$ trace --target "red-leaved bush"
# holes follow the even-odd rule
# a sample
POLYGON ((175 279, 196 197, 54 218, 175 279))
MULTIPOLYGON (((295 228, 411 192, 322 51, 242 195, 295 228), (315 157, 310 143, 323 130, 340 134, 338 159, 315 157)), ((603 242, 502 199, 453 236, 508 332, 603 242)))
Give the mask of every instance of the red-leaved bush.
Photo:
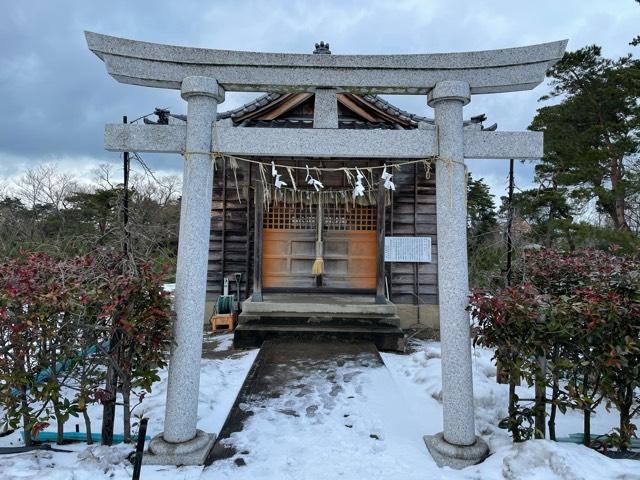
POLYGON ((158 378, 157 371, 165 365, 170 339, 171 311, 169 298, 162 288, 163 271, 156 271, 146 264, 138 265, 136 275, 123 274, 122 260, 114 255, 102 252, 65 259, 57 259, 42 253, 22 252, 21 257, 9 260, 0 266, 0 406, 4 411, 5 419, 12 428, 24 427, 26 444, 31 442, 31 433, 37 433, 50 419, 55 419, 58 426, 58 440, 62 441, 63 424, 70 417, 83 413, 90 440, 90 419, 87 414, 87 405, 100 400, 106 370, 110 367, 119 371, 122 389, 139 389, 141 397, 158 378))
MULTIPOLYGON (((636 428, 632 421, 639 409, 636 390, 640 385, 640 262, 611 253, 595 250, 584 250, 568 254, 552 250, 542 250, 528 253, 517 276, 523 282, 519 285, 490 292, 474 290, 469 301, 474 321, 475 343, 496 349, 496 360, 506 370, 514 382, 524 378, 530 385, 541 380, 552 389, 550 427, 552 437, 556 409, 579 408, 585 412, 585 443, 589 442, 590 432, 589 415, 601 401, 614 405, 620 413, 620 425, 610 436, 622 450, 627 449, 636 428)), ((533 431, 524 427, 513 411, 509 422, 515 436, 529 437, 533 431)))

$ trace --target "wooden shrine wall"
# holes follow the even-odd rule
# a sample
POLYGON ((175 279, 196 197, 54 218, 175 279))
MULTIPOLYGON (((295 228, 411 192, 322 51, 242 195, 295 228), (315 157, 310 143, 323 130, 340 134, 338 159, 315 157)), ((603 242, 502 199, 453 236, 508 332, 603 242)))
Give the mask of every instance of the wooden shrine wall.
MULTIPOLYGON (((253 189, 249 188, 260 176, 257 165, 251 167, 245 162, 239 162, 235 174, 238 190, 233 170, 229 167, 229 163, 218 160, 214 177, 207 291, 207 300, 213 300, 222 293, 224 276, 230 277, 229 289, 232 294, 237 292, 232 274, 241 272, 240 299, 244 301, 251 293, 253 269, 253 234, 254 208, 253 189)), ((430 180, 426 179, 423 164, 403 166, 401 170, 394 170, 396 188, 386 214, 386 236, 429 236, 432 240, 432 263, 385 263, 386 274, 393 303, 406 304, 437 304, 437 255, 435 185, 435 171, 432 165, 430 180)), ((343 161, 323 160, 323 166, 355 165, 364 167, 380 164, 379 160, 356 159, 343 161)), ((280 157, 273 159, 276 163, 294 165, 317 164, 318 160, 285 159, 280 157)), ((305 171, 296 171, 296 185, 304 186, 305 171)), ((323 173, 322 179, 327 185, 331 185, 332 177, 344 175, 323 173)), ((291 184, 285 170, 281 179, 291 184)), ((272 159, 263 157, 259 160, 270 163, 272 159)), ((267 178, 272 179, 268 168, 267 178)))

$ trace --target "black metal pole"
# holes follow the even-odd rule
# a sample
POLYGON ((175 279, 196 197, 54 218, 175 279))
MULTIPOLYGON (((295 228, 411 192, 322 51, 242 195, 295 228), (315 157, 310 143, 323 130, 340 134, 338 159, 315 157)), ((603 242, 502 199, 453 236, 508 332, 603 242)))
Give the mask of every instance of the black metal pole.
MULTIPOLYGON (((123 252, 126 259, 129 252, 130 234, 128 226, 129 220, 129 181, 130 165, 129 152, 124 152, 123 155, 124 179, 123 184, 124 191, 123 202, 123 219, 124 241, 123 252)), ((128 121, 127 116, 123 116, 123 123, 127 125, 128 121)))
POLYGON ((142 418, 139 429, 134 460, 134 467, 133 469, 132 480, 139 480, 140 476, 142 461, 144 450, 145 441, 148 419, 146 418, 142 418))
MULTIPOLYGON (((513 251, 512 236, 513 204, 512 206, 514 183, 514 159, 510 159, 509 168, 509 179, 507 213, 507 230, 506 234, 507 246, 506 287, 511 286, 512 278, 512 253, 513 251)), ((519 384, 520 380, 516 375, 513 368, 508 371, 509 385, 509 402, 508 406, 509 422, 509 430, 511 431, 514 441, 520 441, 520 435, 516 424, 517 404, 515 393, 515 387, 519 384)))
POLYGON ((513 252, 512 235, 513 207, 514 173, 514 159, 510 159, 509 168, 509 178, 508 201, 508 211, 506 239, 507 241, 507 254, 506 277, 506 285, 510 287, 512 279, 512 254, 513 252))

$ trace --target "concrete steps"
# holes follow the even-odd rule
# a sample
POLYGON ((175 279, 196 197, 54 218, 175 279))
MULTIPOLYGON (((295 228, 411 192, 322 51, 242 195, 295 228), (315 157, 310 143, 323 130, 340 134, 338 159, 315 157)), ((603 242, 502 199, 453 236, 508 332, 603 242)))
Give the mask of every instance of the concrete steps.
POLYGON ((371 341, 379 350, 404 350, 404 336, 399 324, 396 307, 393 303, 376 304, 372 296, 356 295, 300 294, 265 294, 262 302, 253 302, 251 298, 244 302, 234 336, 234 348, 259 347, 266 340, 277 338, 306 341, 311 340, 371 341))
POLYGON ((276 325, 260 324, 239 324, 236 328, 234 335, 234 348, 251 348, 261 346, 266 340, 277 339, 308 341, 332 341, 371 342, 380 350, 402 351, 404 347, 404 333, 396 326, 372 326, 342 325, 326 323, 322 325, 284 323, 276 325))

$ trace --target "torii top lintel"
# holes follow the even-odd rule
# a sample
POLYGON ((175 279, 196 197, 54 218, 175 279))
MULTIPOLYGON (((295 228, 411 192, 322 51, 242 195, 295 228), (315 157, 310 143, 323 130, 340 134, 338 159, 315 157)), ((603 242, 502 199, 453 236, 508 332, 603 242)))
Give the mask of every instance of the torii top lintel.
POLYGON ((263 91, 278 92, 311 91, 317 88, 328 88, 357 93, 402 94, 426 94, 441 80, 457 80, 469 83, 471 94, 496 93, 532 89, 543 81, 547 69, 562 57, 568 40, 515 48, 457 53, 384 55, 328 55, 265 53, 182 47, 138 41, 89 32, 85 32, 89 49, 105 62, 108 73, 121 83, 180 90, 183 78, 191 76, 214 77, 226 91, 263 91))

